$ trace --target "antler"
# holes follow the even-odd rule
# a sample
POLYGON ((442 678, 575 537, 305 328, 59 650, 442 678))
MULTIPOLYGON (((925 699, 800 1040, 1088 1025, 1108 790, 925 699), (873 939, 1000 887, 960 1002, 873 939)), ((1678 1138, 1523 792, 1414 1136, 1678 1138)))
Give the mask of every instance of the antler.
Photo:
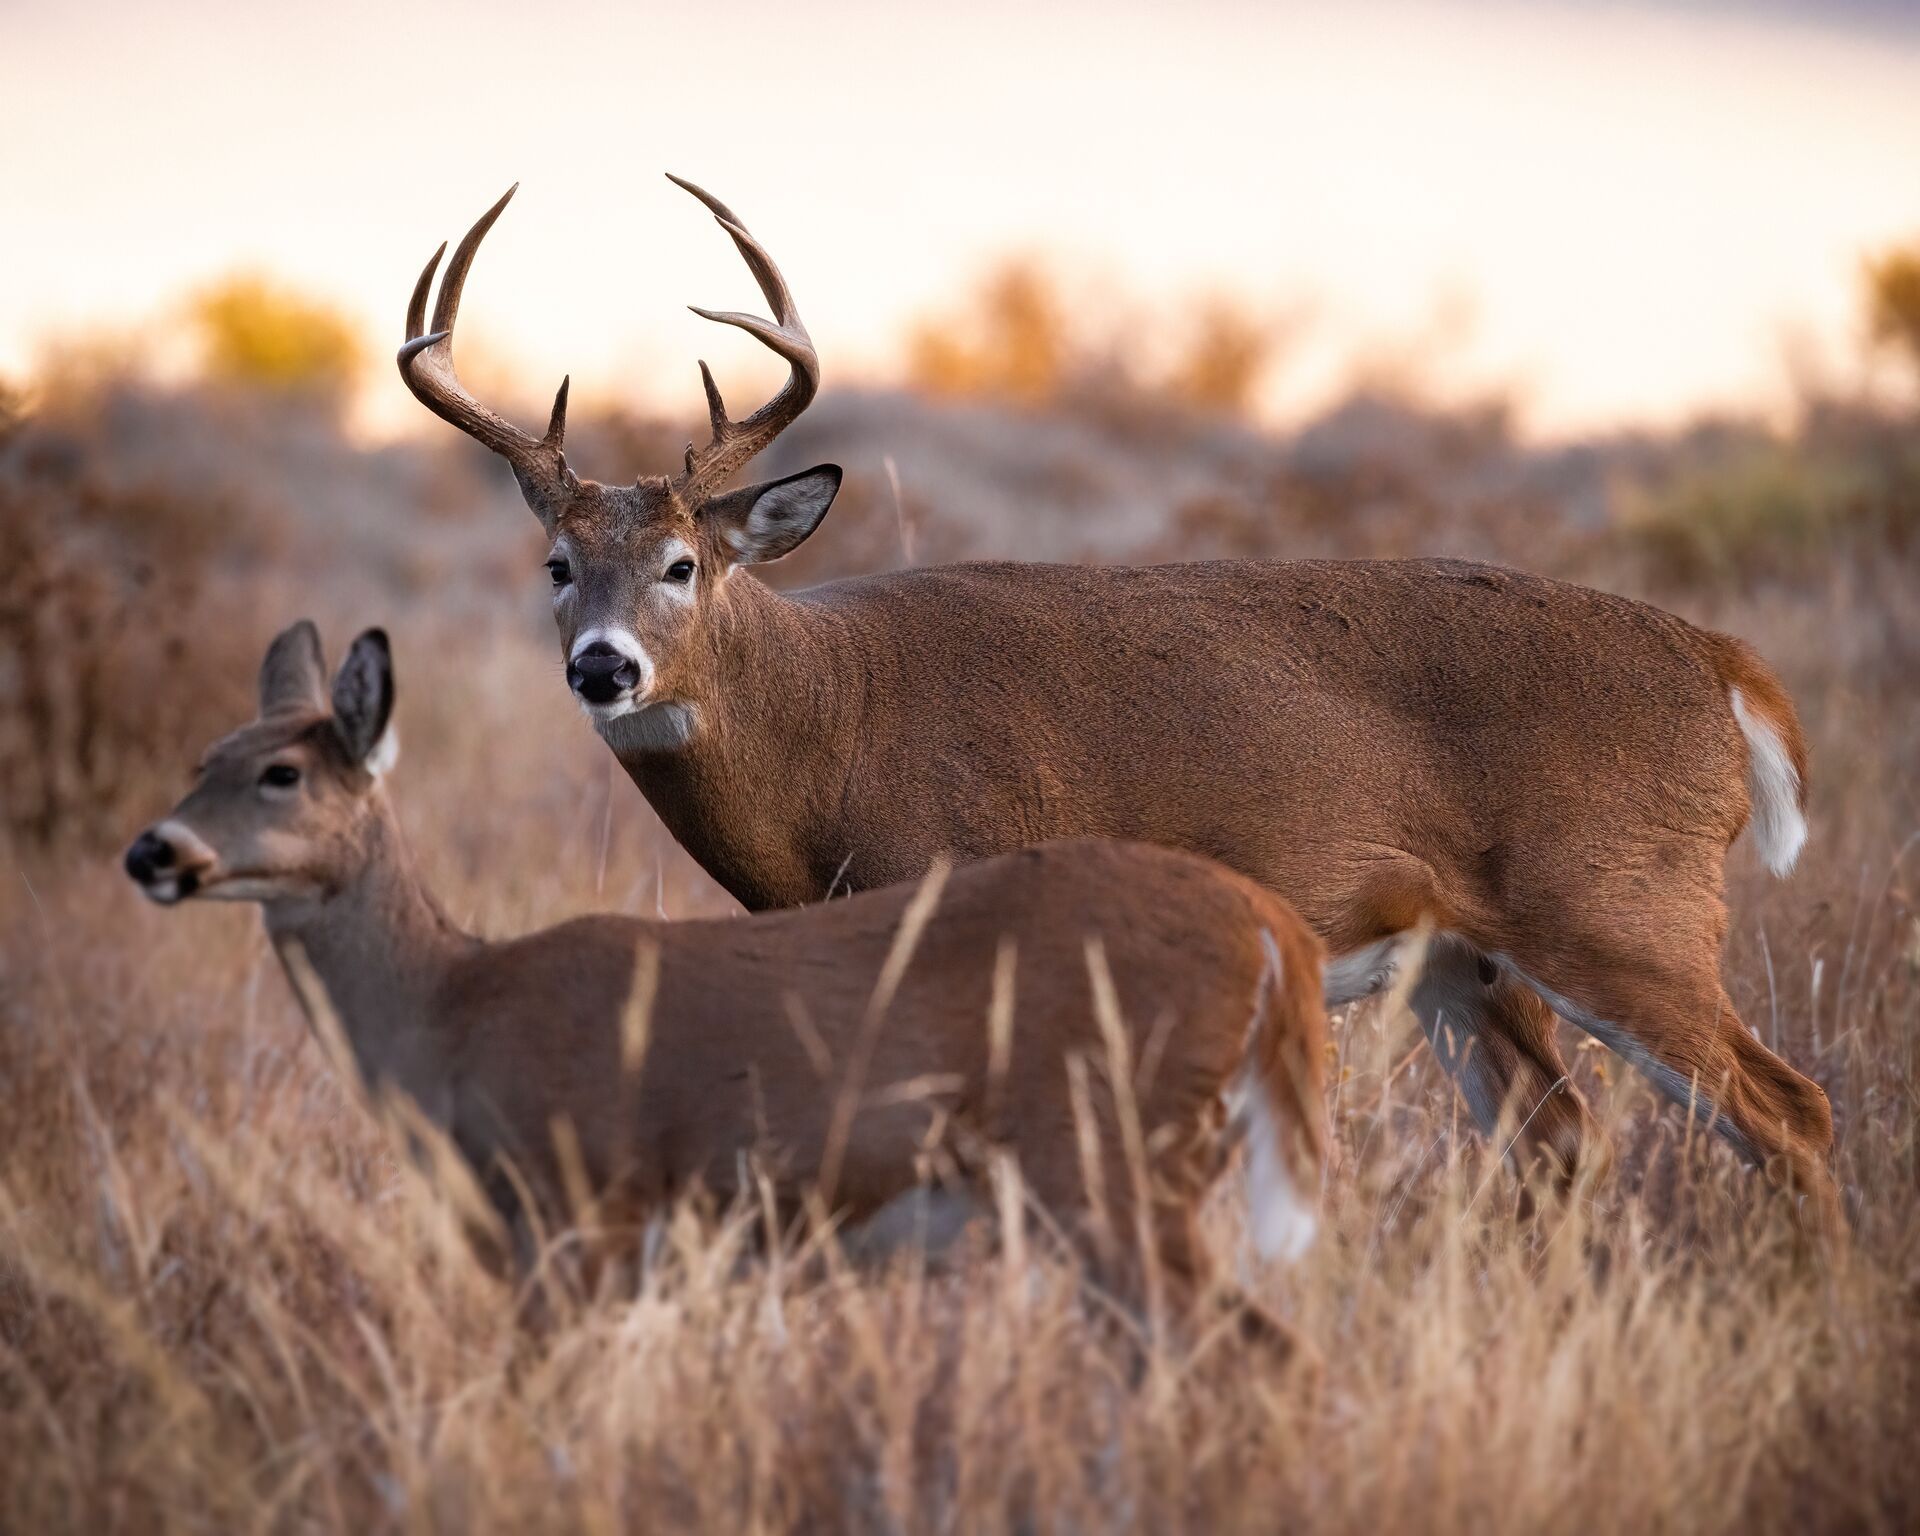
POLYGON ((556 514, 578 482, 566 465, 562 450, 569 379, 564 379, 557 393, 545 437, 535 439, 476 401, 457 380, 452 353, 452 335, 464 283, 478 246, 517 190, 517 182, 474 224, 455 251, 441 284, 429 331, 424 320, 427 297, 446 245, 442 244, 424 270, 409 301, 406 342, 397 355, 399 369, 410 390, 430 410, 508 460, 531 507, 546 520, 556 514))
POLYGON ((669 173, 669 179, 704 203, 733 240, 773 310, 774 322, 744 313, 712 311, 690 305, 696 315, 748 331, 790 364, 790 379, 772 399, 741 421, 731 421, 705 360, 699 364, 710 415, 713 440, 702 450, 689 443, 680 484, 682 492, 708 493, 762 451, 809 405, 818 390, 820 375, 818 357, 785 282, 772 258, 727 206, 697 185, 669 173))

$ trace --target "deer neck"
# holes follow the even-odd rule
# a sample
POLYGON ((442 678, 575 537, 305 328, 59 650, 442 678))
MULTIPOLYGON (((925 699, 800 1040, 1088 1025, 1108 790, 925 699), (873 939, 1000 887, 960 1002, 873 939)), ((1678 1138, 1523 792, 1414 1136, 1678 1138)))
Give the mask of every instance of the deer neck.
POLYGON ((607 742, 678 842, 718 881, 750 909, 791 904, 819 897, 838 857, 832 828, 858 742, 865 669, 845 624, 821 607, 780 596, 746 572, 730 577, 725 603, 717 604, 699 696, 688 702, 694 723, 684 741, 665 751, 608 731, 607 742))
POLYGON ((385 795, 377 789, 366 829, 366 857, 356 872, 342 885, 320 898, 271 903, 264 909, 267 930, 311 1023, 323 1005, 337 1022, 368 1088, 391 1085, 410 1093, 430 1114, 445 1081, 444 1067, 451 1042, 436 1016, 435 1000, 453 964, 478 942, 451 923, 420 881, 407 844, 385 795), (324 996, 310 995, 316 981, 324 996))

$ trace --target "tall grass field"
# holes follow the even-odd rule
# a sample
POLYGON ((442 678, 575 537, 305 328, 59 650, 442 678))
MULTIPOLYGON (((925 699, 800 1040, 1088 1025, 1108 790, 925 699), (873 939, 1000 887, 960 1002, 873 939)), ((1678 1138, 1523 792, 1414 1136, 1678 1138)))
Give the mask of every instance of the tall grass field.
MULTIPOLYGON (((1023 406, 885 392, 828 395, 761 468, 768 476, 831 457, 849 470, 841 502, 780 582, 970 555, 1107 560, 1262 555, 1472 554, 1635 594, 1755 642, 1788 681, 1812 741, 1811 843, 1794 875, 1776 882, 1743 843, 1729 859, 1728 990, 1744 1020, 1832 1096, 1851 1245, 1810 1259, 1786 1210, 1695 1115, 1661 1101, 1617 1059, 1569 1032, 1569 1056, 1614 1145, 1606 1177, 1529 1215, 1499 1141, 1480 1138, 1406 1016, 1369 1004, 1334 1019, 1329 1077, 1336 1136, 1319 1245, 1295 1268, 1254 1265, 1231 1177, 1207 1214, 1223 1269, 1298 1333, 1290 1362, 1221 1329, 1148 1334, 1090 1304, 1069 1256, 1017 1220, 984 1218, 949 1252, 854 1266, 825 1244, 768 1244, 754 1212, 676 1212, 634 1270, 595 1294, 546 1284, 531 1310, 462 1246, 447 1208, 309 1032, 250 908, 147 906, 117 867, 120 847, 181 794, 202 746, 249 715, 259 651, 281 624, 311 615, 336 651, 363 624, 393 631, 402 755, 390 783, 423 870, 457 921, 502 936, 592 910, 713 915, 731 904, 675 846, 569 701, 542 591, 542 545, 503 468, 450 431, 388 448, 358 445, 324 402, 264 404, 244 391, 57 377, 0 428, 0 1529, 15 1531, 1599 1532, 1920 1529, 1920 464, 1911 422, 1836 409, 1784 433, 1729 425, 1547 450, 1516 443, 1497 413, 1362 396, 1283 437, 1140 398, 1023 406)), ((568 454, 603 477, 670 467, 683 427, 611 416, 577 422, 568 454)))

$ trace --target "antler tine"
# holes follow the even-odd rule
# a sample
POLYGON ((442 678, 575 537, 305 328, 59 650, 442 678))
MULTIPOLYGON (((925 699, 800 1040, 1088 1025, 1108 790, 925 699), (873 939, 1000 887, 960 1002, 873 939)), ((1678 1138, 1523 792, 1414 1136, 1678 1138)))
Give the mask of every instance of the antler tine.
POLYGON ((727 231, 749 267, 780 324, 799 326, 799 319, 783 277, 765 249, 738 221, 726 216, 716 215, 716 221, 727 231))
POLYGON ((454 325, 465 280, 479 246, 517 191, 517 181, 502 196, 470 229, 457 247, 442 280, 434 310, 431 327, 433 332, 450 331, 454 325))
POLYGON ((669 173, 669 179, 702 202, 732 239, 775 315, 773 322, 742 312, 721 312, 690 306, 701 317, 745 330, 789 363, 790 379, 772 399, 738 423, 730 420, 706 362, 700 364, 713 433, 707 448, 697 451, 689 444, 682 486, 706 489, 716 485, 767 447, 810 403, 820 386, 818 357, 784 279, 773 259, 726 204, 691 182, 669 173))
POLYGON ((432 279, 448 246, 443 241, 423 270, 410 299, 408 308, 406 338, 411 339, 425 334, 427 329, 425 322, 426 304, 431 291, 432 279))
POLYGON ((697 185, 668 171, 667 178, 702 202, 717 218, 733 225, 740 226, 742 222, 730 208, 715 196, 697 185))
POLYGON ((517 190, 517 182, 478 220, 456 248, 442 278, 429 329, 423 317, 435 273, 446 250, 444 242, 423 271, 408 304, 407 338, 396 360, 410 391, 434 413, 509 460, 531 506, 544 518, 551 516, 577 483, 562 455, 569 381, 564 379, 557 393, 545 436, 536 439, 479 403, 458 380, 452 356, 452 334, 466 277, 479 245, 517 190))

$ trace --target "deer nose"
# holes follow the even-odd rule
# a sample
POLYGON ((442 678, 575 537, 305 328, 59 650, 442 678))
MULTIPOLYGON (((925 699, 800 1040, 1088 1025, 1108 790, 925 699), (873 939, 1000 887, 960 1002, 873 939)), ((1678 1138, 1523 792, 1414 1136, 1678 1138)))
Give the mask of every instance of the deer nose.
POLYGON ((149 829, 142 832, 129 848, 124 859, 124 867, 130 878, 142 885, 149 884, 171 871, 175 864, 175 852, 171 844, 149 829))
POLYGON ((635 688, 640 680, 639 666, 634 658, 605 641, 594 641, 580 648, 571 658, 568 667, 568 680, 575 693, 589 704, 611 704, 635 688))

